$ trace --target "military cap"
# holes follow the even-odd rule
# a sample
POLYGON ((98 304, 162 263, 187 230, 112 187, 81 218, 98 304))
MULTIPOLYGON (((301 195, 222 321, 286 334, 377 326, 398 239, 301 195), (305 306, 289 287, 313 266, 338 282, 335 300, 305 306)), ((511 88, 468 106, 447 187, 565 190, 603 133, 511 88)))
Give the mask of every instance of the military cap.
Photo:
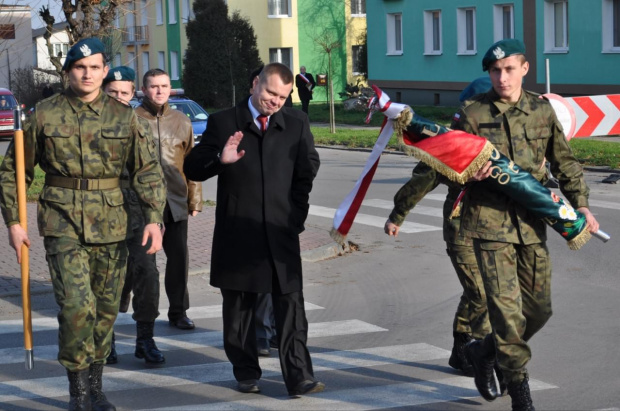
POLYGON ((514 55, 525 54, 525 45, 521 40, 515 39, 504 39, 493 44, 486 53, 482 61, 482 65, 483 71, 487 71, 492 63, 498 60, 514 55))
POLYGON ((133 82, 135 79, 135 72, 132 68, 124 66, 121 66, 110 69, 107 75, 103 81, 104 86, 109 83, 113 81, 129 81, 133 82))
POLYGON ((63 71, 69 70, 73 62, 77 61, 86 57, 96 54, 105 54, 105 49, 103 43, 97 38, 93 37, 89 38, 83 39, 74 44, 68 52, 63 67, 63 71))

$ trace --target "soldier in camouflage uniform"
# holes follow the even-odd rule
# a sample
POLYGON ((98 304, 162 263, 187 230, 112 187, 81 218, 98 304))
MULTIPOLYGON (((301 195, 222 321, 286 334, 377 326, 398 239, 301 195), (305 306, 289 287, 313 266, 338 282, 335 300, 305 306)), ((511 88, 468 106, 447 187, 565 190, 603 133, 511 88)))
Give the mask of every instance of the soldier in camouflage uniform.
POLYGON ((460 216, 451 217, 453 206, 461 190, 461 186, 446 179, 421 161, 413 170, 411 179, 399 189, 394 198, 394 207, 384 227, 386 234, 396 237, 407 215, 424 196, 433 190, 441 183, 448 185, 448 194, 444 203, 443 214, 444 218, 443 235, 447 247, 446 251, 450 258, 464 291, 460 299, 455 316, 453 326, 454 343, 449 363, 453 368, 463 371, 465 375, 472 376, 473 372, 472 368, 464 353, 465 346, 472 338, 481 339, 491 332, 488 317, 486 299, 481 277, 478 269, 471 239, 463 236, 459 232, 460 216))
MULTIPOLYGON (((142 239, 145 223, 137 194, 129 185, 129 172, 124 169, 121 179, 121 185, 129 215, 129 225, 127 243, 129 253, 128 257, 127 270, 119 308, 119 312, 127 312, 131 291, 134 290, 133 307, 134 312, 132 317, 136 322, 137 334, 135 356, 141 359, 144 358, 147 365, 161 365, 165 363, 165 357, 155 344, 154 337, 154 323, 159 314, 158 310, 160 293, 159 272, 157 267, 155 254, 146 254, 150 244, 142 245, 142 239)), ((103 83, 103 89, 107 94, 128 105, 135 92, 135 71, 129 67, 121 66, 110 69, 103 83)), ((115 337, 113 332, 111 350, 106 362, 108 364, 114 364, 118 362, 118 358, 115 347, 115 337)), ((147 121, 138 116, 138 120, 143 123, 143 127, 151 128, 147 121)), ((164 180, 163 174, 160 179, 164 180)))
MULTIPOLYGON (((473 179, 481 182, 471 184, 464 199, 461 224, 462 233, 472 238, 486 293, 490 320, 493 332, 482 341, 473 341, 466 346, 466 353, 474 366, 476 385, 485 399, 492 400, 497 394, 492 370, 495 353, 508 388, 514 410, 533 410, 526 366, 532 355, 527 342, 551 317, 551 263, 546 243, 546 224, 500 192, 494 190, 482 180, 489 176, 494 177, 488 163, 473 179)), ((550 163, 552 171, 559 181, 561 191, 571 204, 586 216, 588 231, 597 232, 598 223, 588 208, 588 189, 583 176, 582 168, 573 155, 549 101, 522 89, 522 80, 530 68, 524 56, 526 46, 519 40, 511 39, 496 42, 483 57, 483 71, 488 70, 493 87, 488 93, 478 95, 467 101, 455 116, 452 127, 488 138, 498 150, 541 181, 545 173, 544 162, 545 157, 550 163)))
MULTIPOLYGON (((165 197, 160 168, 155 149, 149 136, 150 130, 139 123, 133 110, 108 96, 99 89, 107 72, 103 43, 95 37, 79 41, 69 51, 63 68, 69 79, 69 86, 65 91, 39 102, 24 129, 26 174, 27 186, 33 181, 35 164, 47 174, 39 200, 38 215, 39 234, 43 236, 56 301, 59 306, 59 362, 67 369, 70 398, 69 408, 77 410, 114 410, 102 391, 102 370, 109 352, 113 324, 116 318, 128 254, 126 245, 127 215, 119 182, 120 173, 126 166, 130 173, 132 185, 138 195, 146 221, 143 243, 151 240, 150 254, 160 250, 162 238, 160 228, 165 197)), ((20 227, 16 196, 14 147, 11 143, 0 169, 0 204, 4 219, 9 229, 9 240, 20 261, 22 244, 30 245, 27 233, 20 227)))

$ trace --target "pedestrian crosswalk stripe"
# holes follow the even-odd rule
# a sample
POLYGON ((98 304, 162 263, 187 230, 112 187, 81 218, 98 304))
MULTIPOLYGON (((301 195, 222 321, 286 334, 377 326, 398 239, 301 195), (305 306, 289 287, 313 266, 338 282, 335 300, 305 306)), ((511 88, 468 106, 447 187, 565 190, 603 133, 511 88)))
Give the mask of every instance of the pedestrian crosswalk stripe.
MULTIPOLYGON (((434 226, 405 221, 402 225, 399 232, 406 233, 413 233, 431 231, 438 231, 442 230, 442 226, 434 226)), ((387 217, 381 217, 357 213, 355 220, 356 223, 362 224, 370 226, 383 228, 387 217)), ((331 208, 310 205, 309 214, 314 216, 330 218, 333 218, 336 210, 331 208)))
MULTIPOLYGON (((472 378, 462 377, 453 377, 444 379, 417 381, 419 382, 390 384, 340 390, 330 390, 329 384, 324 392, 294 399, 294 402, 284 401, 282 397, 253 396, 247 400, 198 404, 150 409, 160 411, 202 411, 228 409, 243 410, 359 410, 387 409, 401 407, 411 407, 429 404, 480 397, 476 389, 472 378)), ((530 391, 536 391, 558 387, 530 379, 530 391)))
MULTIPOLYGON (((185 333, 172 336, 156 336, 155 340, 158 347, 161 351, 184 350, 191 350, 208 346, 220 348, 223 344, 222 331, 211 331, 209 332, 197 332, 185 333)), ((314 338, 388 331, 383 328, 358 320, 345 320, 317 323, 309 323, 308 338, 314 338)), ((23 363, 23 348, 18 347, 0 349, 0 364, 23 363)), ((34 346, 34 354, 35 360, 56 360, 58 353, 58 346, 54 345, 34 346)), ((116 349, 118 355, 133 354, 135 349, 135 338, 120 338, 117 334, 116 349)))
MULTIPOLYGON (((201 319, 220 318, 222 310, 221 305, 209 305, 211 306, 192 307, 187 310, 188 317, 196 320, 201 319)), ((56 317, 37 317, 32 319, 33 331, 58 330, 58 323, 56 317)), ((23 323, 21 319, 16 320, 4 320, 0 321, 0 334, 20 333, 23 332, 23 323)), ((135 323, 131 316, 132 312, 131 310, 127 313, 119 313, 115 325, 126 325, 135 323)), ((324 308, 306 301, 305 306, 306 311, 323 309, 324 308)))
MULTIPOLYGON (((134 371, 112 371, 108 366, 104 375, 105 392, 111 392, 147 388, 167 387, 234 380, 231 363, 225 362, 201 364, 134 371)), ((362 367, 368 367, 409 362, 430 361, 449 357, 450 351, 422 343, 415 344, 391 346, 345 351, 336 351, 317 353, 312 353, 314 371, 341 370, 362 367)), ((67 384, 66 375, 61 376, 21 380, 5 381, 0 385, 0 403, 42 397, 54 397, 67 395, 67 384)), ((260 363, 265 378, 281 375, 279 358, 263 358, 260 363)))
MULTIPOLYGON (((413 214, 427 215, 428 216, 443 218, 443 209, 439 207, 430 207, 426 206, 416 205, 415 208, 410 212, 413 214)), ((394 202, 380 199, 370 199, 363 201, 362 205, 365 206, 379 208, 388 210, 392 210, 394 206, 394 202)))

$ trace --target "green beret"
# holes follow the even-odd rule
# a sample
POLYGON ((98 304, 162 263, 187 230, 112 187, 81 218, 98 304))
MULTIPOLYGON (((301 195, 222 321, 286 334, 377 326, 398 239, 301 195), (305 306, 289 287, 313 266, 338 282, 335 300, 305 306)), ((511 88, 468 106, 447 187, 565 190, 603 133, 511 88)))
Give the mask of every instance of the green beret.
POLYGON ((63 67, 63 71, 67 71, 71 68, 72 63, 79 60, 92 55, 102 53, 100 54, 105 54, 105 49, 103 43, 97 38, 93 37, 91 38, 83 39, 74 44, 68 52, 63 67))
POLYGON ((120 67, 111 68, 103 81, 104 86, 109 83, 113 81, 129 81, 133 82, 135 79, 135 72, 132 68, 124 66, 118 66, 120 67))
POLYGON ((515 39, 504 39, 493 44, 486 53, 482 61, 482 65, 483 71, 487 71, 492 63, 498 60, 514 55, 525 54, 525 45, 521 40, 515 39))

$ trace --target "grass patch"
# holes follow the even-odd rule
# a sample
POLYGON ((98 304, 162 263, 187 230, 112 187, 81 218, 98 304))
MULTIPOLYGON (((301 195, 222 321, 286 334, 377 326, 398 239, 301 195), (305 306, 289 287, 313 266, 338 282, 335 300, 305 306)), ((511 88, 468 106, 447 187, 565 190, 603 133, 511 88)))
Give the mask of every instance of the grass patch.
POLYGON ((577 138, 572 138, 569 143, 573 151, 576 158, 583 164, 597 166, 607 166, 613 169, 617 169, 620 163, 620 143, 608 142, 603 141, 577 138))

